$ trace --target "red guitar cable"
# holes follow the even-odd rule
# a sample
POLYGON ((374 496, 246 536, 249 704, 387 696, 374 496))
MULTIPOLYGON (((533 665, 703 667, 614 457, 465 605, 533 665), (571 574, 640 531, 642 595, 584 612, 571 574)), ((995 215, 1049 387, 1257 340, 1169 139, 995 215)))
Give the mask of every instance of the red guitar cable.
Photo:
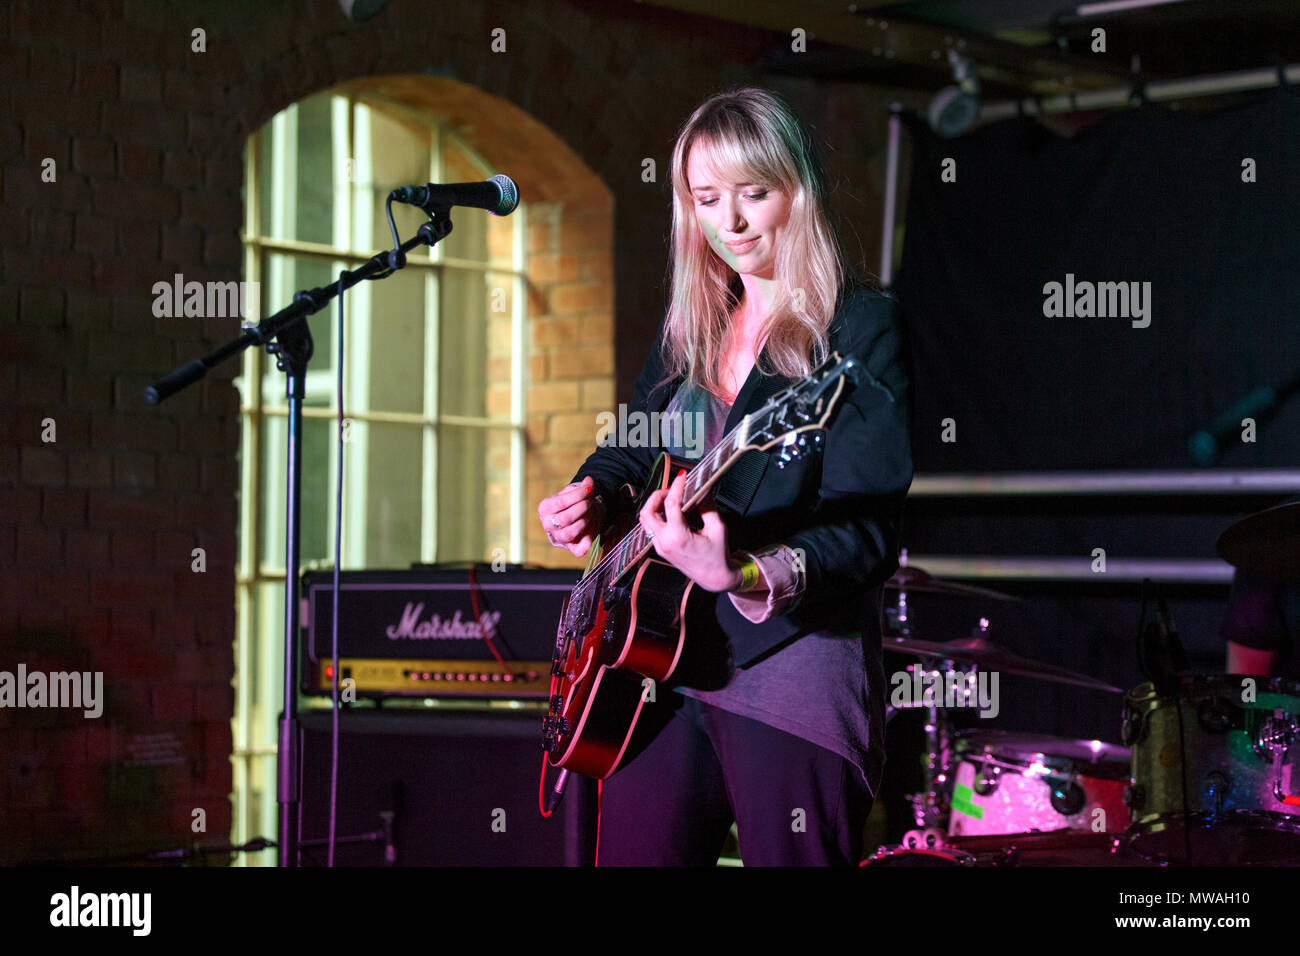
MULTIPOLYGON (((545 810, 544 790, 548 755, 544 751, 541 770, 539 777, 538 802, 539 812, 543 818, 549 818, 553 812, 545 810)), ((597 779, 597 786, 598 795, 597 804, 597 813, 595 859, 592 866, 598 866, 601 812, 603 797, 603 779, 597 779)), ((552 674, 549 699, 554 696, 559 676, 552 674)))
POLYGON ((475 574, 475 569, 472 564, 469 570, 470 595, 476 622, 479 626, 482 639, 504 671, 512 680, 515 676, 496 648, 483 627, 482 616, 478 599, 478 586, 475 574))

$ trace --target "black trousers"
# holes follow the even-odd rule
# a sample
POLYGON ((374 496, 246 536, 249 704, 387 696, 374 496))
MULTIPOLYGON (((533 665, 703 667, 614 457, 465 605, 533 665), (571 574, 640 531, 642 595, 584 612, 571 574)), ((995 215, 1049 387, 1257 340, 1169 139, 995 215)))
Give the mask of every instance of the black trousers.
POLYGON ((737 823, 742 862, 747 866, 854 866, 863 852, 863 829, 873 801, 854 765, 839 754, 798 737, 661 687, 656 702, 646 704, 623 766, 604 782, 598 837, 598 866, 715 866, 733 821, 737 823))

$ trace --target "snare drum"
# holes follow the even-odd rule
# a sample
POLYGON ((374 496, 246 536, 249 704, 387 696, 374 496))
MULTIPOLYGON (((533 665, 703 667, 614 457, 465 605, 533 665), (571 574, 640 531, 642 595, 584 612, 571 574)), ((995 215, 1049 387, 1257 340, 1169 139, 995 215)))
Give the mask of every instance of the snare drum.
POLYGON ((1066 830, 1123 833, 1130 819, 1123 795, 1129 780, 1130 750, 1103 742, 991 731, 965 731, 954 735, 954 752, 956 761, 948 831, 951 836, 1009 834, 1066 830))
POLYGON ((1178 698, 1159 696, 1150 682, 1139 686, 1126 696, 1123 738, 1131 743, 1133 787, 1131 794, 1133 848, 1151 861, 1229 864, 1300 862, 1300 683, 1283 679, 1237 675, 1183 675, 1178 698))

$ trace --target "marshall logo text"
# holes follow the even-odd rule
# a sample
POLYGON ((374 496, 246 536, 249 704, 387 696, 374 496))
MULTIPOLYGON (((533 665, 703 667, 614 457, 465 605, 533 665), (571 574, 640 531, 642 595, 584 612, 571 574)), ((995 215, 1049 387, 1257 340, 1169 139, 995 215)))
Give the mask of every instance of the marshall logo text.
POLYGON ((460 609, 456 611, 452 618, 445 620, 436 614, 424 622, 419 620, 424 610, 424 602, 414 604, 408 601, 399 623, 386 628, 386 635, 390 640, 407 639, 470 639, 493 638, 502 612, 485 612, 479 621, 462 621, 460 609))

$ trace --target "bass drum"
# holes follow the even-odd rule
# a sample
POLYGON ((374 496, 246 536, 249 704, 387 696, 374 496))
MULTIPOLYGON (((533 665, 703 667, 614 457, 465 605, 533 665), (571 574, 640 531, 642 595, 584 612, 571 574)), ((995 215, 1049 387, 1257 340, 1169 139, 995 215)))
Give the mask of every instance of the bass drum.
POLYGON ((1300 863, 1300 683, 1283 679, 1237 675, 1183 675, 1177 697, 1160 697, 1151 683, 1140 685, 1126 696, 1123 737, 1131 742, 1133 787, 1129 799, 1133 811, 1132 848, 1152 862, 1231 865, 1300 863))
POLYGON ((948 832, 951 837, 1017 834, 1068 830, 1123 834, 1130 820, 1129 811, 1123 800, 1129 777, 1130 750, 1096 740, 1077 740, 1040 735, 989 731, 963 731, 954 736, 955 763, 948 832))

